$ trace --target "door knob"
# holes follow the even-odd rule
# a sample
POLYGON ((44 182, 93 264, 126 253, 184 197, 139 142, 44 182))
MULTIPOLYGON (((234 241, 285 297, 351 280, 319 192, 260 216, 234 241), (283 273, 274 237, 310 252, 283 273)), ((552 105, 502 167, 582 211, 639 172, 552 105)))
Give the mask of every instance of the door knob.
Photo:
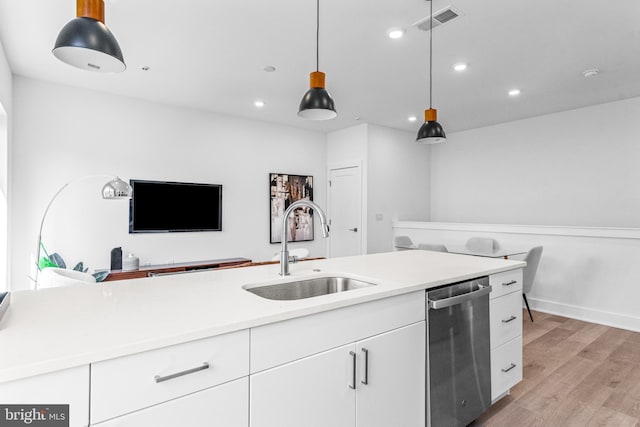
POLYGON ((347 229, 350 231, 355 232, 359 231, 358 230, 358 228, 356 227, 354 228, 347 229))

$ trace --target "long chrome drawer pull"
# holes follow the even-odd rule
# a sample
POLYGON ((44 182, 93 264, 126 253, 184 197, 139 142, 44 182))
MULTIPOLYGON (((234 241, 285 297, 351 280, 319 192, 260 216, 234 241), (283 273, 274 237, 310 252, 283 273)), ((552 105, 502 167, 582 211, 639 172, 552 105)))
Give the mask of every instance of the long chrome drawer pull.
POLYGON ((510 367, 506 369, 503 368, 500 370, 504 373, 506 373, 510 371, 516 367, 516 364, 511 363, 510 367))
POLYGON ((206 362, 202 362, 204 363, 200 366, 190 369, 172 374, 164 376, 160 376, 158 375, 154 376, 155 383, 158 383, 170 380, 179 377, 207 369, 211 366, 206 362))
POLYGON ((352 359, 352 383, 348 387, 355 390, 356 388, 356 353, 350 350, 349 354, 351 355, 352 359))
POLYGON ((504 323, 508 323, 518 318, 515 316, 511 316, 510 318, 505 320, 504 318, 502 321, 504 323))
POLYGON ((364 378, 361 382, 362 384, 367 385, 368 385, 368 370, 369 360, 368 362, 369 356, 369 350, 365 348, 362 348, 361 351, 364 352, 365 356, 364 365, 364 378))
POLYGON ((509 286, 517 283, 516 279, 508 282, 502 283, 503 286, 509 286))

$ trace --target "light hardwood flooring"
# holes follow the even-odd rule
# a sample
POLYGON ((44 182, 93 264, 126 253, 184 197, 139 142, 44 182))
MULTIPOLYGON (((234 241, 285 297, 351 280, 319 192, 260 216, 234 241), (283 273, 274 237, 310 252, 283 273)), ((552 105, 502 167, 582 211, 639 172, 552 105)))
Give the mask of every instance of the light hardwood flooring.
POLYGON ((640 333, 619 329, 533 311, 534 320, 532 324, 525 309, 523 315, 523 380, 511 390, 510 394, 498 402, 471 425, 475 427, 503 427, 540 426, 548 427, 585 426, 640 427, 640 333))

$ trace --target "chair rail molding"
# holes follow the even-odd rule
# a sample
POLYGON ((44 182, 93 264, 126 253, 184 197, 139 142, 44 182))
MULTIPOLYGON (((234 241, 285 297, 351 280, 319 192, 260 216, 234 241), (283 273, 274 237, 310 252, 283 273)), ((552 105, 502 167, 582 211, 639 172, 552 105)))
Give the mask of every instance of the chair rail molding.
POLYGON ((393 229, 400 228, 432 230, 453 231, 488 232, 495 233, 526 234, 556 236, 591 237, 613 238, 624 239, 640 239, 640 228, 597 227, 564 226, 530 225, 492 224, 458 223, 432 222, 408 221, 397 221, 393 223, 393 229))

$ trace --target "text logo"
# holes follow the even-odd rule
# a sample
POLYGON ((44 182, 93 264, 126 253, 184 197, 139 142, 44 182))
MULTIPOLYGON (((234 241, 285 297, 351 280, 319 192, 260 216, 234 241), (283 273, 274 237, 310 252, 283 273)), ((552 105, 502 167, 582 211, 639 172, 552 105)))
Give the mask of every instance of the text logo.
POLYGON ((0 427, 15 427, 19 426, 48 427, 69 427, 69 405, 42 405, 38 404, 34 405, 26 404, 21 405, 0 405, 0 427))

